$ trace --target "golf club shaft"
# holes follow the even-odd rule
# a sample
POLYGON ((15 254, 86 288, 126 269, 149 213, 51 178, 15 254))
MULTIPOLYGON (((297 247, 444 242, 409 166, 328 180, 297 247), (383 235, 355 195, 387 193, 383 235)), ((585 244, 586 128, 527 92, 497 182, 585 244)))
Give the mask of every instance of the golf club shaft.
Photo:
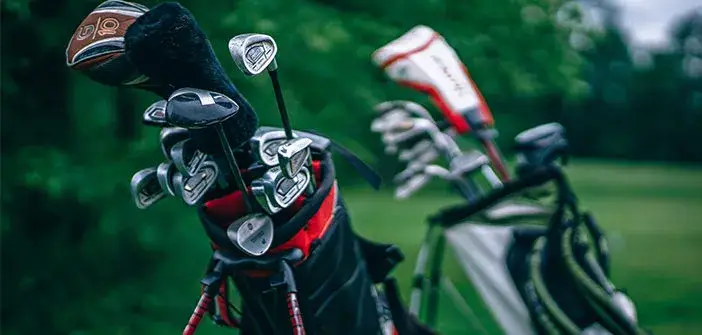
POLYGON ((291 127, 289 117, 287 112, 278 77, 278 73, 277 69, 273 70, 268 71, 273 87, 276 100, 281 118, 286 136, 289 140, 293 138, 292 128, 291 127))
POLYGON ((227 139, 222 125, 218 124, 216 128, 218 136, 233 177, 238 189, 243 193, 244 204, 247 212, 252 212, 252 201, 251 196, 248 191, 245 183, 242 177, 231 147, 227 139))
POLYGON ((491 162, 503 182, 509 181, 510 179, 509 173, 505 165, 501 155, 497 147, 493 141, 489 139, 479 139, 484 147, 487 155, 491 162))

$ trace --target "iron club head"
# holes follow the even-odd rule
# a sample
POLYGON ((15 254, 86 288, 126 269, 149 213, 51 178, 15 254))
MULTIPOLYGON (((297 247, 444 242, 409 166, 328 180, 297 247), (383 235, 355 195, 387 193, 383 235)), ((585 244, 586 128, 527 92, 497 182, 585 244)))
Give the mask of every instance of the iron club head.
POLYGON ((216 182, 219 174, 219 170, 216 164, 211 161, 205 161, 197 172, 191 177, 187 177, 177 172, 174 174, 173 181, 174 190, 176 196, 181 197, 186 204, 192 206, 200 204, 208 192, 216 182))
POLYGON ((175 197, 174 187, 172 183, 174 174, 176 173, 176 168, 172 162, 165 162, 160 164, 157 168, 157 177, 160 187, 168 194, 175 197))
POLYGON ((189 133, 187 129, 178 127, 167 127, 162 129, 159 136, 160 140, 160 147, 163 154, 166 159, 170 160, 172 159, 170 155, 172 147, 177 143, 189 138, 189 133))
POLYGON ((165 192, 161 187, 158 181, 157 172, 157 168, 153 167, 141 170, 134 174, 131 180, 130 187, 133 199, 137 207, 141 209, 144 209, 152 205, 166 196, 165 192))
POLYGON ((253 76, 263 72, 267 67, 274 71, 277 67, 275 57, 277 53, 277 46, 273 38, 263 34, 249 33, 235 36, 228 42, 228 48, 233 59, 237 67, 246 75, 253 76))
POLYGON ((188 138, 175 144, 170 151, 170 156, 176 169, 182 174, 187 177, 193 176, 200 168, 207 158, 207 155, 197 149, 196 144, 188 138))
POLYGON ((312 143, 312 140, 304 137, 286 141, 282 145, 278 147, 277 153, 278 157, 278 161, 284 176, 288 178, 294 178, 305 165, 309 165, 311 161, 311 151, 310 147, 312 143))
POLYGON ((303 167, 294 178, 286 178, 279 166, 272 168, 265 173, 263 177, 256 179, 251 182, 251 189, 256 199, 263 209, 270 214, 274 214, 283 209, 291 206, 307 188, 310 183, 311 174, 307 168, 303 167))
POLYGON ((227 235, 232 243, 243 252, 251 256, 260 256, 269 250, 272 243, 274 232, 274 226, 271 218, 260 213, 252 213, 238 219, 229 225, 227 229, 227 235))

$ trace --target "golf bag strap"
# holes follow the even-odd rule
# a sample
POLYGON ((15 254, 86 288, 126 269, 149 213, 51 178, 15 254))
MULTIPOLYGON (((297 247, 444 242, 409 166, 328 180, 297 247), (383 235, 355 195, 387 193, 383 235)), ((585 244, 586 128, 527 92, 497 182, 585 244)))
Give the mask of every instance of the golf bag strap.
POLYGON ((391 244, 384 244, 371 241, 364 238, 356 234, 356 238, 359 242, 360 247, 367 265, 367 270, 373 283, 376 284, 383 282, 397 265, 404 260, 404 255, 400 249, 396 246, 391 244))
MULTIPOLYGON (((329 139, 330 148, 332 152, 339 154, 347 163, 353 167, 356 172, 376 190, 379 189, 382 182, 380 175, 364 162, 356 155, 348 149, 337 143, 329 139)), ((325 137, 318 132, 313 130, 306 130, 300 133, 307 133, 318 136, 325 137)))
POLYGON ((531 173, 521 178, 504 183, 502 187, 475 202, 453 206, 443 209, 429 217, 429 223, 446 227, 450 227, 456 224, 461 223, 466 219, 496 204, 503 199, 520 191, 529 188, 539 186, 550 181, 558 181, 559 201, 563 202, 563 197, 570 196, 568 186, 562 173, 556 166, 546 166, 535 170, 531 173))

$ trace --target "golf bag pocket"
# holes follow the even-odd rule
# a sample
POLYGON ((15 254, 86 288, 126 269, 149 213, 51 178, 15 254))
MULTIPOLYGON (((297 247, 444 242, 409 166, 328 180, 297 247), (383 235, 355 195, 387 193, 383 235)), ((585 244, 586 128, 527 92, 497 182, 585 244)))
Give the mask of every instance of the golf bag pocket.
MULTIPOLYGON (((302 250, 301 260, 295 263, 293 269, 296 290, 306 334, 382 334, 378 297, 374 290, 374 283, 382 280, 403 257, 394 246, 373 243, 360 238, 353 232, 347 210, 336 183, 333 164, 328 154, 321 162, 321 175, 315 193, 302 202, 288 221, 275 223, 275 231, 271 248, 262 258, 286 254, 291 250, 302 250), (366 259, 378 256, 370 266, 366 259)), ((280 273, 259 269, 246 269, 227 274, 233 281, 241 297, 243 313, 240 328, 243 334, 291 334, 292 330, 285 298, 285 292, 272 283, 280 281, 280 273)), ((200 212, 201 220, 215 248, 234 257, 249 258, 236 249, 227 238, 224 226, 210 217, 207 205, 200 212)))

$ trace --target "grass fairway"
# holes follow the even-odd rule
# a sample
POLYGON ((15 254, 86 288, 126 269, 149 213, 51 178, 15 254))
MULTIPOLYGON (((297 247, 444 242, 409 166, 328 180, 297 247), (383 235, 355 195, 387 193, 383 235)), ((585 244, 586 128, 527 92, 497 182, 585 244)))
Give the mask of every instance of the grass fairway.
MULTIPOLYGON (((637 304, 641 323, 656 334, 692 335, 702 333, 702 168, 684 168, 669 166, 647 166, 635 164, 610 164, 576 161, 567 171, 583 207, 592 211, 608 234, 612 249, 614 283, 627 290, 637 304)), ((363 187, 345 189, 343 193, 351 211, 354 227, 363 235, 377 241, 388 241, 398 244, 408 258, 395 272, 403 289, 403 299, 408 297, 411 270, 425 229, 423 218, 446 204, 461 202, 456 196, 443 191, 441 187, 421 192, 411 199, 400 202, 393 199, 390 189, 376 193, 363 187)), ((198 290, 196 284, 209 254, 198 225, 189 225, 181 231, 184 235, 180 250, 189 250, 184 263, 171 267, 154 278, 159 283, 153 287, 151 304, 162 307, 165 314, 161 322, 143 320, 142 327, 134 325, 129 329, 138 333, 162 334, 178 332, 186 321, 190 308, 196 301, 198 290)), ((501 333, 454 261, 448 257, 445 269, 463 294, 468 297, 471 306, 491 335, 501 333)), ((442 300, 439 329, 445 334, 465 334, 471 332, 462 316, 455 311, 451 302, 444 296, 442 300)), ((204 324, 199 334, 225 334, 226 330, 204 324)))

